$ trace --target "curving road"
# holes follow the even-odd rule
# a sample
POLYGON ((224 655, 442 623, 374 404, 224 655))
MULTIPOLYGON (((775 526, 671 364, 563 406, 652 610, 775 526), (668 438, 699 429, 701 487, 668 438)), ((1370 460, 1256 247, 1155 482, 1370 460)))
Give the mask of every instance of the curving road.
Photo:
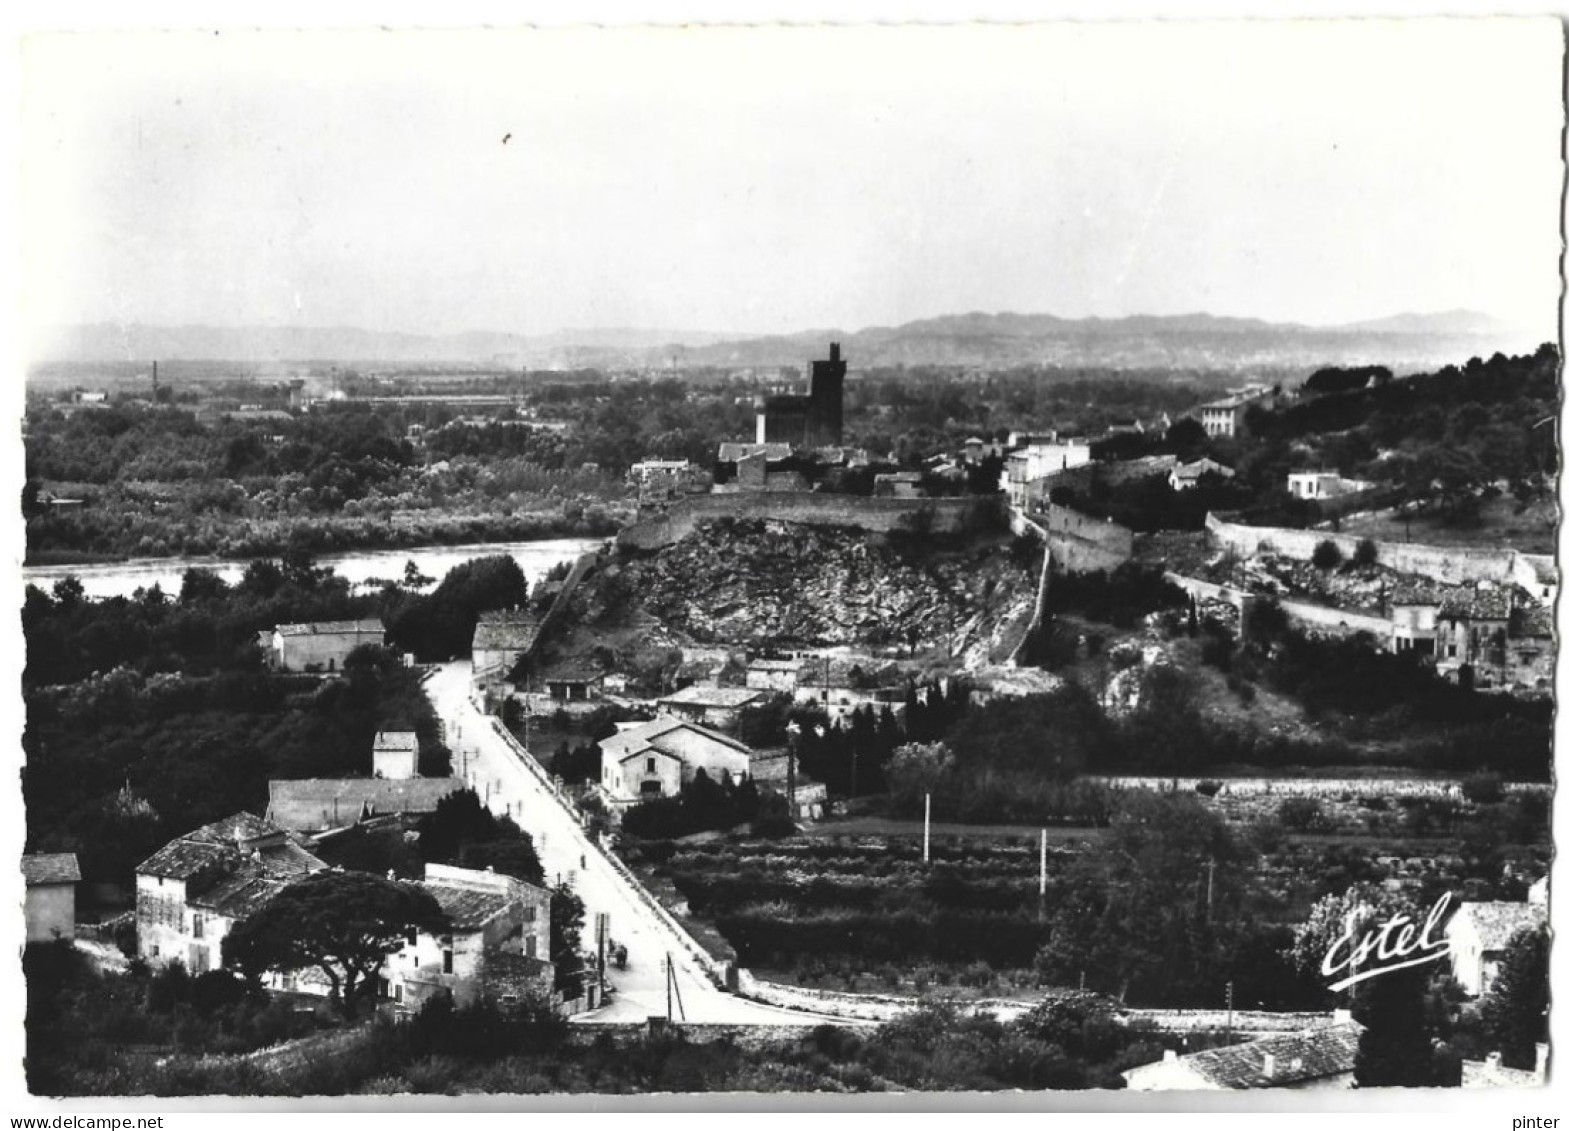
POLYGON ((722 991, 698 965, 674 930, 641 900, 632 884, 615 869, 578 823, 575 813, 517 755, 470 698, 470 662, 456 661, 435 667, 425 686, 431 703, 445 724, 455 774, 466 778, 494 813, 509 815, 531 834, 549 880, 568 879, 585 904, 584 944, 591 944, 595 913, 609 912, 611 937, 628 949, 629 965, 625 972, 611 968, 609 976, 615 991, 609 1006, 574 1018, 575 1023, 626 1023, 667 1014, 665 955, 672 957, 680 1000, 674 1018, 691 1022, 780 1026, 807 1026, 837 1019, 763 1005, 722 991))

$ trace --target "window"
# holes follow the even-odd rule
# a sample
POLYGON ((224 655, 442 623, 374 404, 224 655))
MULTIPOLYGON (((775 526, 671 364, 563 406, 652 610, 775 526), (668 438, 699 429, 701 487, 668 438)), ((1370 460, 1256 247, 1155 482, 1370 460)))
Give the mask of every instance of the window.
POLYGON ((649 757, 646 762, 646 772, 653 773, 657 771, 657 759, 653 757, 649 757))
POLYGON ((393 995, 394 1001, 401 1003, 403 1000, 403 984, 400 982, 393 987, 393 995))
POLYGON ((406 935, 406 941, 408 946, 412 947, 417 945, 418 937, 417 929, 411 928, 406 935))
POLYGON ((531 923, 536 921, 537 915, 537 907, 531 905, 524 908, 522 916, 523 921, 531 923))
POLYGON ((442 956, 442 971, 445 975, 453 973, 454 957, 452 950, 448 949, 443 951, 442 956))
POLYGON ((199 912, 194 912, 192 918, 192 934, 193 938, 200 939, 204 938, 205 919, 203 914, 199 912))
POLYGON ((160 948, 158 944, 151 944, 150 951, 151 957, 156 958, 160 957, 160 948))

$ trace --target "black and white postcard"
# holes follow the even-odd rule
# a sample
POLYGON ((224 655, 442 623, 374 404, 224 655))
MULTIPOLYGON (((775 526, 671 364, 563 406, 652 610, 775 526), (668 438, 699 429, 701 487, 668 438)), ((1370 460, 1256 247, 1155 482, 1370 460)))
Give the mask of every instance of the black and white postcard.
POLYGON ((1564 29, 1555 18, 346 29, 35 30, 20 41, 20 370, 15 374, 19 735, 16 1089, 39 1112, 316 1097, 527 1106, 546 1097, 811 1097, 853 1110, 909 1092, 1041 1108, 1091 1090, 1100 1109, 1151 1110, 1149 1092, 1373 1109, 1386 1088, 1492 1092, 1493 1117, 1534 1116, 1554 1064, 1548 1025, 1559 508, 1564 29))

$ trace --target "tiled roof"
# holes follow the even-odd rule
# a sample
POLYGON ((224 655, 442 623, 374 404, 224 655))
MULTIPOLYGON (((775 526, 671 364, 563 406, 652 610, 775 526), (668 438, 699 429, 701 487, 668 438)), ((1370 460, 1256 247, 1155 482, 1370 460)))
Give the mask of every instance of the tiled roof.
POLYGON ((384 731, 376 733, 373 744, 373 749, 377 751, 385 751, 418 752, 418 746, 417 733, 410 731, 384 731))
POLYGON ((690 686, 658 700, 660 705, 711 707, 724 709, 740 707, 766 697, 767 693, 761 689, 690 686))
POLYGON ((1388 590, 1387 599, 1390 606, 1423 606, 1442 607, 1453 587, 1445 586, 1423 581, 1398 582, 1388 590))
POLYGON ((195 830, 171 842, 137 867, 139 873, 175 879, 186 879, 211 866, 225 864, 242 857, 241 843, 282 836, 285 830, 248 812, 241 812, 195 830))
POLYGON ((1480 943, 1482 951, 1500 951, 1506 948, 1514 934, 1524 928, 1531 928, 1545 921, 1545 908, 1539 904, 1497 901, 1462 903, 1448 929, 1452 931, 1463 919, 1469 922, 1480 943))
POLYGON ((484 891, 471 888, 427 882, 422 885, 437 901, 456 930, 476 930, 504 912, 513 901, 507 894, 497 891, 484 891))
POLYGON ((1242 1044, 1207 1050, 1178 1058, 1186 1068, 1220 1088, 1243 1089, 1290 1086, 1347 1073, 1353 1070, 1361 1026, 1359 1022, 1351 1021, 1318 1028, 1264 1037, 1242 1044), (1266 1055, 1274 1056, 1273 1073, 1266 1076, 1266 1055))
POLYGON ((539 633, 540 620, 531 613, 521 610, 506 610, 481 613, 476 625, 472 646, 473 650, 502 651, 526 651, 531 648, 539 633))
POLYGON ((263 906, 292 881, 294 877, 278 878, 259 874, 253 870, 245 869, 215 885, 200 895, 187 899, 190 905, 236 920, 246 917, 263 906))
POLYGON ((672 749, 667 749, 668 743, 661 745, 660 739, 675 730, 684 730, 697 734, 741 752, 750 755, 750 749, 736 740, 707 728, 677 718, 665 716, 620 732, 598 742, 603 756, 618 762, 652 748, 676 757, 672 749))
POLYGON ((1509 589, 1502 587, 1483 589, 1463 587, 1452 590, 1448 595, 1439 615, 1449 618, 1475 620, 1508 620, 1512 606, 1512 594, 1509 589))
POLYGON ((748 670, 763 672, 778 672, 793 673, 798 672, 803 668, 803 663, 800 659, 786 660, 762 659, 753 659, 748 664, 748 670))
POLYGON ((80 881, 81 877, 78 861, 74 853, 24 855, 21 859, 21 869, 27 887, 50 884, 74 883, 80 881))
POLYGON ((360 779, 306 779, 269 782, 269 817, 283 828, 305 832, 311 832, 354 824, 364 817, 401 813, 429 813, 442 798, 463 788, 463 782, 456 778, 424 778, 392 779, 364 778, 360 779))
POLYGON ((276 631, 283 636, 372 634, 384 634, 385 630, 380 618, 367 620, 307 623, 301 624, 289 624, 277 626, 276 631))
POLYGON ((542 677, 545 682, 591 682, 602 678, 603 674, 590 660, 580 658, 564 660, 552 666, 542 677))

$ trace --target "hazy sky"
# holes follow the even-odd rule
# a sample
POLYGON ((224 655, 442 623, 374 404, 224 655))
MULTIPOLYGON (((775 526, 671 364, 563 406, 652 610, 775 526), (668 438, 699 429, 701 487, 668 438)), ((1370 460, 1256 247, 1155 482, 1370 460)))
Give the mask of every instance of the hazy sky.
POLYGON ((1562 31, 1555 21, 1460 21, 941 28, 74 35, 32 38, 24 56, 23 303, 31 325, 78 322, 341 325, 428 332, 630 326, 758 332, 884 324, 966 310, 1048 312, 1070 317, 1197 311, 1324 323, 1461 307, 1482 310, 1554 338, 1558 291, 1562 31))

